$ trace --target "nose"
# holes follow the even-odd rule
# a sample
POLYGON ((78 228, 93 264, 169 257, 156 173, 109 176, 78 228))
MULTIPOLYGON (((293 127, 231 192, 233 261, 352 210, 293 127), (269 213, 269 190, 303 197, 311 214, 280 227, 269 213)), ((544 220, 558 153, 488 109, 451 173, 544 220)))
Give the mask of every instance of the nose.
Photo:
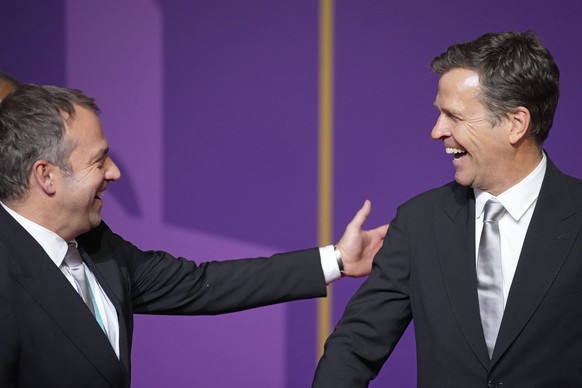
POLYGON ((450 137, 451 135, 450 130, 446 129, 448 128, 447 120, 448 121, 446 117, 443 113, 441 113, 438 118, 431 132, 431 135, 432 139, 436 140, 440 140, 446 137, 450 137))
POLYGON ((120 179, 121 177, 121 172, 117 165, 115 163, 110 157, 107 162, 109 162, 107 168, 105 176, 105 179, 109 181, 116 181, 120 179))

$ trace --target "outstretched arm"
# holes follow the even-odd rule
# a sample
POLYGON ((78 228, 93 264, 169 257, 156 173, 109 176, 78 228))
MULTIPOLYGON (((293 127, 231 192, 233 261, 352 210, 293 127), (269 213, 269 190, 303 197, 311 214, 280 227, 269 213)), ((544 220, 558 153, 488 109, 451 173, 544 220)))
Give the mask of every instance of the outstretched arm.
POLYGON ((346 276, 355 277, 361 277, 369 274, 371 270, 373 258, 380 248, 388 229, 388 224, 369 230, 363 230, 362 226, 371 212, 371 202, 367 199, 364 204, 359 210, 351 221, 347 226, 342 236, 336 246, 340 252, 344 267, 344 272, 346 276))

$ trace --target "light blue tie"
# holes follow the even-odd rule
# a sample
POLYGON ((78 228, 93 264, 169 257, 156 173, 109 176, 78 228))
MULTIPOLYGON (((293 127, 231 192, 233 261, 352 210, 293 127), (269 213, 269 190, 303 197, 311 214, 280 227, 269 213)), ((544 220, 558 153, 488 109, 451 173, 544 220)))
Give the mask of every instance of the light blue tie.
POLYGON ((479 301, 481 320, 490 359, 491 358, 500 326, 504 310, 503 301, 502 275, 501 260, 500 238, 498 222, 505 212, 503 205, 495 199, 491 199, 485 203, 484 212, 484 221, 478 253, 477 266, 478 297, 479 301))
POLYGON ((85 272, 82 258, 74 242, 68 242, 68 249, 64 260, 80 291, 80 295, 104 332, 106 333, 99 311, 96 307, 95 299, 85 272))

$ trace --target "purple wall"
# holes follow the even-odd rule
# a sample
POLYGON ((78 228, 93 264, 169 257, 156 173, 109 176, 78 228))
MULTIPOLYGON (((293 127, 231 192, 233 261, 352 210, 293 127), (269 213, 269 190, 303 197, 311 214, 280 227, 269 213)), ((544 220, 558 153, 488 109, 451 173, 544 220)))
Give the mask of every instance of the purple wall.
MULTIPOLYGON (((102 118, 114 155, 123 169, 123 178, 106 198, 105 218, 114 229, 144 249, 156 248, 199 260, 262 255, 316 244, 318 6, 316 1, 236 1, 150 0, 122 2, 107 0, 33 2, 0 0, 0 35, 4 37, 0 68, 27 82, 60 84, 81 89, 96 97, 103 111, 102 118)), ((335 57, 335 238, 366 197, 375 203, 369 226, 389 221, 397 205, 416 193, 452 179, 450 161, 440 145, 430 140, 429 132, 437 115, 433 105, 437 80, 427 67, 431 59, 452 44, 495 30, 535 30, 555 56, 562 72, 562 95, 555 126, 546 146, 553 160, 567 172, 582 177, 579 149, 582 133, 575 125, 582 84, 580 48, 582 4, 575 0, 553 1, 406 1, 370 0, 363 2, 336 0, 335 57)), ((139 387, 232 387, 308 387, 315 367, 315 301, 303 301, 217 317, 137 317, 134 345, 134 386, 139 387)), ((413 333, 410 329, 372 386, 415 387, 415 359, 413 333)), ((334 286, 334 319, 338 320, 347 301, 362 281, 346 279, 334 286)))
POLYGON ((22 82, 40 82, 54 84, 63 84, 66 78, 65 53, 65 26, 64 5, 62 1, 38 2, 27 0, 15 2, 10 0, 0 0, 0 35, 2 39, 2 49, 0 53, 0 70, 11 75, 22 82))

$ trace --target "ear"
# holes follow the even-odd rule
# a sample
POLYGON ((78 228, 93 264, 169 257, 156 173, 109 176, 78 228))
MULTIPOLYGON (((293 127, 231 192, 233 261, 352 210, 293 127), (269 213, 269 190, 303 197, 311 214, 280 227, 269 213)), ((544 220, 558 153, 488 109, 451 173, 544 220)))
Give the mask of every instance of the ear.
POLYGON ((45 160, 39 160, 34 163, 32 168, 31 179, 45 194, 49 195, 53 195, 56 191, 54 179, 56 176, 56 171, 57 167, 45 160))
POLYGON ((508 117, 511 125, 510 132, 510 141, 513 146, 524 139, 528 132, 530 126, 531 118, 530 112, 527 108, 523 107, 518 107, 513 111, 508 114, 508 117))

